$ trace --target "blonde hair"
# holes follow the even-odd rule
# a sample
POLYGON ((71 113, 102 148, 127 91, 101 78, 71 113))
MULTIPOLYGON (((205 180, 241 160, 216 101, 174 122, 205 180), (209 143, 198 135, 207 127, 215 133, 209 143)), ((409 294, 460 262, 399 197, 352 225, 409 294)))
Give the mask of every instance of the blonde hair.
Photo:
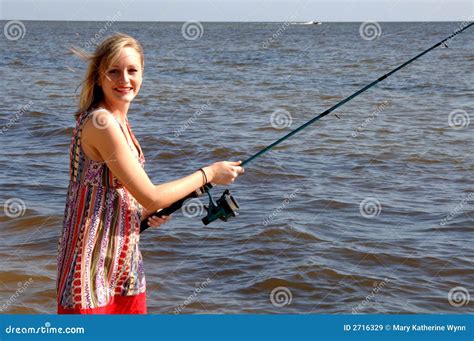
POLYGON ((106 39, 98 46, 93 54, 91 54, 79 48, 74 47, 70 50, 82 59, 89 62, 85 78, 81 85, 82 85, 79 98, 79 107, 75 115, 76 120, 81 113, 88 111, 98 105, 103 99, 103 93, 102 89, 99 85, 100 74, 105 73, 107 68, 117 59, 122 49, 126 47, 130 47, 134 49, 140 54, 142 71, 144 68, 144 56, 143 49, 139 42, 132 37, 128 35, 120 33, 116 33, 106 39))

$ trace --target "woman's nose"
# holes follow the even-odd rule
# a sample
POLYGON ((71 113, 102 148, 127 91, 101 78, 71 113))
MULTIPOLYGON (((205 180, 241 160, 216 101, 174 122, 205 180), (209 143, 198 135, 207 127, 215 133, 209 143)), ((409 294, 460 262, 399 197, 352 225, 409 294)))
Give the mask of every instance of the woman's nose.
POLYGON ((125 82, 123 83, 128 83, 128 82, 130 78, 128 73, 126 69, 125 71, 121 73, 120 81, 125 82))

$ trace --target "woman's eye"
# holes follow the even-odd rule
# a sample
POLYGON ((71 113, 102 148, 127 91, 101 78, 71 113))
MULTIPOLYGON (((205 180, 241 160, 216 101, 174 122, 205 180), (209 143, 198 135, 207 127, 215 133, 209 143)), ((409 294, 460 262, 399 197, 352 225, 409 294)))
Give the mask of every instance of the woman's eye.
POLYGON ((111 69, 113 70, 109 70, 110 75, 111 74, 113 74, 117 73, 117 70, 116 69, 111 69))
POLYGON ((135 73, 139 70, 135 69, 131 69, 130 68, 129 73, 135 73))

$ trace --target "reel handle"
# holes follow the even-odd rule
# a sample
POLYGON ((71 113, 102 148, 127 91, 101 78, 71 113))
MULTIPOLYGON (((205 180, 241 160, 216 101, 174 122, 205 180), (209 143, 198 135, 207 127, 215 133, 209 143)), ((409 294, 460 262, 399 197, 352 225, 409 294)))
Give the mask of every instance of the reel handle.
POLYGON ((183 205, 185 201, 191 198, 195 198, 199 197, 212 188, 212 184, 206 184, 203 188, 204 190, 199 189, 191 193, 185 197, 175 202, 169 206, 157 212, 155 212, 149 215, 141 222, 140 227, 140 233, 141 233, 150 227, 147 223, 149 217, 154 216, 160 217, 165 215, 169 215, 180 209, 183 205))

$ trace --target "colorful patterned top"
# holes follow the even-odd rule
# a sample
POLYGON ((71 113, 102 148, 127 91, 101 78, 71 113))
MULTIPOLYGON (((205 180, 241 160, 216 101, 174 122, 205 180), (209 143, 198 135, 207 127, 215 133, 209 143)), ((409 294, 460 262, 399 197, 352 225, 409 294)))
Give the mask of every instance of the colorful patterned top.
MULTIPOLYGON (((81 147, 81 135, 84 124, 93 111, 80 114, 73 133, 70 149, 70 179, 65 207, 63 227, 58 246, 58 275, 57 280, 58 310, 71 309, 79 310, 86 309, 93 312, 96 307, 104 311, 103 307, 113 304, 126 296, 145 294, 146 286, 141 253, 139 249, 139 235, 142 207, 112 173, 103 161, 98 162, 88 158, 81 147)), ((127 128, 139 152, 138 160, 143 168, 145 160, 141 149, 127 122, 127 128)), ((124 130, 116 120, 125 136, 124 130)))

